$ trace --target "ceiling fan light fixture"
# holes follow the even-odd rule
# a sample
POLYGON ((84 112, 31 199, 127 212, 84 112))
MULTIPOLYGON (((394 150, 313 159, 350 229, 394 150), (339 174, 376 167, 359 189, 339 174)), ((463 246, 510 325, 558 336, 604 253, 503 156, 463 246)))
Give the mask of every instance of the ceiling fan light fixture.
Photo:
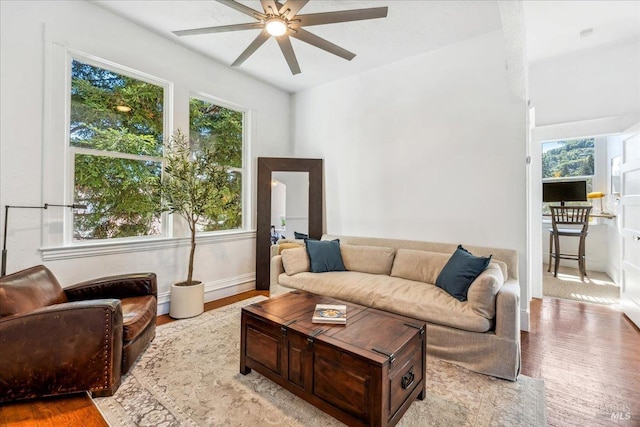
POLYGON ((266 21, 265 28, 267 32, 271 35, 276 37, 281 36, 285 34, 287 30, 287 25, 285 21, 281 18, 271 18, 266 21))
POLYGON ((216 1, 253 18, 255 22, 189 29, 185 30, 173 31, 176 36, 186 36, 246 30, 261 30, 257 36, 230 66, 235 67, 242 65, 251 55, 271 37, 275 37, 278 44, 293 76, 301 72, 290 38, 294 38, 315 47, 349 61, 357 55, 302 28, 303 27, 373 19, 386 17, 388 12, 388 6, 304 14, 299 14, 300 10, 311 0, 261 0, 260 3, 264 12, 253 9, 236 0, 218 0, 216 1))

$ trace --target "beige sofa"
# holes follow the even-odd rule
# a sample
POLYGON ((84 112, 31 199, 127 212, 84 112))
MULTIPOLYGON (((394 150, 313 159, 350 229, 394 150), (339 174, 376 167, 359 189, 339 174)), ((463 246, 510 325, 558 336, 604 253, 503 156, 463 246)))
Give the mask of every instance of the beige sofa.
POLYGON ((469 288, 467 301, 460 302, 435 285, 438 275, 458 245, 451 244, 376 238, 324 235, 321 240, 340 239, 340 251, 347 271, 318 273, 310 273, 310 262, 304 247, 284 249, 280 255, 276 249, 271 260, 271 283, 327 296, 427 321, 427 353, 480 373, 515 381, 520 370, 520 332, 519 309, 520 289, 518 279, 518 256, 516 250, 468 246, 464 247, 477 256, 493 256, 488 268, 476 278, 469 288))

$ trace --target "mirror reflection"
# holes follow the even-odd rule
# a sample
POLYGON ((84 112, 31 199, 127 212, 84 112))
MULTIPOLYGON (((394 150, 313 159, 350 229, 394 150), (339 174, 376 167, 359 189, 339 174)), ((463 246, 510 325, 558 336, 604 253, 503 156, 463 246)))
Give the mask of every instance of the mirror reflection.
POLYGON ((280 239, 292 239, 309 234, 309 202, 308 198, 309 192, 309 172, 274 172, 272 173, 271 188, 271 236, 272 244, 276 242, 280 239))

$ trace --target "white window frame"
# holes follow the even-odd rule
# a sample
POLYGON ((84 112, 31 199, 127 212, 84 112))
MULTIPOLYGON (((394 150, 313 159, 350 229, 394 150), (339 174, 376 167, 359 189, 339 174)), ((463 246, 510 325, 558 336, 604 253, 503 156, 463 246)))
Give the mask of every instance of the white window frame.
MULTIPOLYGON (((242 192, 241 196, 242 204, 242 223, 240 229, 223 230, 211 231, 207 232, 201 231, 197 232, 198 235, 217 234, 233 232, 240 230, 245 231, 250 227, 249 216, 249 201, 251 192, 249 166, 251 158, 249 154, 249 136, 250 110, 241 106, 202 92, 191 92, 189 96, 189 100, 194 98, 204 102, 208 102, 227 109, 242 113, 243 114, 242 127, 242 168, 229 167, 229 170, 240 172, 242 181, 242 192)), ((190 133, 191 116, 190 118, 190 110, 188 121, 189 125, 188 130, 190 133)))
MULTIPOLYGON (((255 117, 253 110, 207 94, 193 91, 184 85, 177 86, 171 82, 70 47, 67 39, 45 28, 43 68, 43 97, 42 158, 35 161, 42 165, 42 203, 72 204, 74 173, 70 155, 69 134, 71 75, 71 57, 99 66, 105 66, 129 76, 132 70, 134 78, 146 77, 151 83, 163 85, 165 98, 164 113, 165 138, 173 134, 176 123, 186 129, 189 125, 189 112, 188 101, 190 96, 203 97, 224 107, 244 112, 243 136, 243 228, 200 233, 197 238, 199 244, 211 244, 255 239, 255 219, 253 213, 253 194, 252 141, 257 137, 254 133, 256 128, 255 117), (175 99, 185 103, 185 107, 175 107, 175 99)), ((190 242, 185 229, 173 226, 180 218, 174 215, 163 221, 167 233, 163 236, 151 236, 83 241, 73 241, 73 232, 69 225, 73 220, 70 210, 62 208, 54 209, 42 210, 41 244, 40 251, 44 262, 114 254, 145 252, 167 248, 188 247, 190 242), (180 236, 174 236, 175 232, 180 232, 180 236)))
MULTIPOLYGON (((173 83, 168 81, 96 56, 52 42, 45 53, 45 81, 45 93, 43 146, 43 203, 73 204, 74 199, 75 167, 75 157, 77 153, 138 160, 162 161, 162 159, 151 156, 141 156, 76 147, 71 147, 69 130, 71 106, 71 69, 73 59, 78 61, 159 86, 163 88, 163 136, 170 135, 173 129, 173 83)), ((161 219, 161 233, 157 235, 106 239, 73 240, 73 212, 69 209, 48 209, 43 212, 43 227, 42 244, 44 257, 46 248, 76 247, 117 244, 169 238, 172 232, 172 225, 164 213, 161 219)))
MULTIPOLYGON (((156 162, 161 164, 162 171, 164 171, 163 157, 158 157, 76 147, 71 145, 69 129, 71 110, 71 90, 72 82, 71 73, 72 61, 74 60, 148 83, 163 88, 163 140, 172 133, 170 124, 172 115, 171 102, 172 83, 168 81, 99 58, 70 50, 68 50, 66 90, 67 95, 65 120, 67 127, 65 141, 67 152, 67 173, 65 185, 66 192, 68 191, 73 203, 75 179, 75 154, 82 154, 114 158, 156 162)), ((74 240, 73 235, 74 227, 72 214, 66 215, 64 226, 65 234, 64 245, 78 245, 93 243, 151 239, 166 237, 170 237, 171 229, 166 213, 163 213, 160 218, 161 226, 159 234, 148 236, 138 236, 104 239, 74 240)))

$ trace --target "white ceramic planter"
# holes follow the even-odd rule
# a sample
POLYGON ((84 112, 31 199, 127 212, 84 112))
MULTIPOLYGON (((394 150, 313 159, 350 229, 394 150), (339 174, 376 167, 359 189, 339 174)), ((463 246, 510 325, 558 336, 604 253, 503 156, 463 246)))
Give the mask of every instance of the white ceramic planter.
POLYGON ((204 310, 204 285, 201 281, 196 284, 187 286, 181 286, 177 284, 171 284, 170 309, 170 317, 178 319, 188 318, 200 315, 204 310))

